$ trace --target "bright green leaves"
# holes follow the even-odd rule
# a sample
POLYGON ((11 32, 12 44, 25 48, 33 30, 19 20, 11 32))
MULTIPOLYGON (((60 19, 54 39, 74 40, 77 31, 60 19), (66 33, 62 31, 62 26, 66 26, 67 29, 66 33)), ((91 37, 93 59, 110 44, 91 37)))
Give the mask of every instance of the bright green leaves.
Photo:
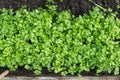
POLYGON ((7 10, 3 9, 1 14, 0 15, 0 67, 4 67, 7 66, 10 70, 14 70, 21 66, 25 67, 26 69, 33 70, 35 74, 40 74, 42 69, 46 67, 49 71, 53 71, 56 73, 60 73, 64 76, 68 74, 72 74, 73 75, 77 73, 78 73, 79 76, 83 71, 89 71, 92 69, 97 68, 96 73, 104 72, 105 71, 109 73, 111 73, 113 70, 115 75, 119 74, 120 56, 119 57, 120 49, 120 44, 119 46, 120 40, 120 20, 116 18, 114 13, 107 15, 103 12, 101 12, 98 8, 94 8, 93 11, 90 11, 90 14, 77 17, 72 16, 69 11, 63 11, 59 13, 58 14, 55 10, 55 6, 51 6, 47 9, 38 9, 31 11, 31 12, 24 8, 21 9, 15 12, 12 12, 12 10, 7 10))

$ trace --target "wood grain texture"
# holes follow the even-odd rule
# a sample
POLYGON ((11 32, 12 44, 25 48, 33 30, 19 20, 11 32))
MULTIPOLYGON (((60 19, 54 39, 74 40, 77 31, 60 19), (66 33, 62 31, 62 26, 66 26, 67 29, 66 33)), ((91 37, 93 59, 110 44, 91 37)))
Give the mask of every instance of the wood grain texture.
POLYGON ((108 76, 94 77, 90 77, 92 76, 88 77, 90 76, 81 77, 83 78, 75 77, 47 77, 49 76, 45 77, 47 76, 39 77, 21 77, 15 76, 13 77, 6 77, 3 79, 1 80, 120 80, 120 76, 108 76))
POLYGON ((0 80, 6 76, 9 72, 7 69, 5 72, 4 70, 4 72, 0 74, 0 80))

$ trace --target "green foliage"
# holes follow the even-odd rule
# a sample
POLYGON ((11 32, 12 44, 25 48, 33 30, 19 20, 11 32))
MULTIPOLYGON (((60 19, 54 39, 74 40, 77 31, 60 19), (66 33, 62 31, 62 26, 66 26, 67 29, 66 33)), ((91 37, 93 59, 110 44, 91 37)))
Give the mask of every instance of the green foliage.
POLYGON ((0 67, 7 67, 11 70, 14 71, 20 66, 22 66, 29 70, 34 70, 35 74, 40 74, 42 69, 45 67, 46 68, 50 71, 54 71, 54 73, 60 73, 65 76, 65 75, 70 74, 69 73, 73 75, 76 73, 80 76, 81 72, 85 71, 89 71, 88 72, 92 69, 97 68, 97 73, 103 72, 107 72, 111 73, 111 71, 114 71, 114 75, 119 74, 120 60, 120 44, 119 46, 120 40, 120 20, 116 18, 114 13, 107 15, 100 11, 99 8, 94 8, 92 12, 91 10, 89 15, 84 14, 86 15, 82 16, 76 17, 72 16, 69 11, 63 11, 59 13, 56 12, 55 9, 37 9, 31 12, 30 12, 24 8, 21 9, 14 12, 11 10, 2 9, 1 11, 0 18, 0 67))
MULTIPOLYGON (((54 3, 56 1, 54 0, 47 0, 47 3, 54 3)), ((58 0, 59 2, 63 2, 63 0, 58 0)))
POLYGON ((118 8, 116 9, 120 9, 120 5, 115 6, 118 8))

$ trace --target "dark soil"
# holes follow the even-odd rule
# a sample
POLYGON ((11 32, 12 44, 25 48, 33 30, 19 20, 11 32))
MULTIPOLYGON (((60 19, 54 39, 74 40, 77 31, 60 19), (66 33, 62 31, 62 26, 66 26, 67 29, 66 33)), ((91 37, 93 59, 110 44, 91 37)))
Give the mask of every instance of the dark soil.
MULTIPOLYGON (((66 9, 70 9, 72 14, 74 14, 76 16, 81 15, 85 13, 88 13, 90 9, 94 6, 96 5, 94 4, 88 0, 64 0, 63 2, 59 2, 59 0, 55 0, 55 4, 59 5, 58 6, 58 9, 56 10, 60 11, 66 9)), ((26 5, 28 8, 32 10, 38 8, 38 7, 42 7, 45 8, 45 4, 47 0, 0 0, 0 8, 7 8, 7 9, 11 7, 15 10, 19 9, 19 7, 20 9, 22 5, 26 5)), ((111 8, 114 10, 112 11, 116 11, 118 12, 118 16, 120 19, 120 9, 117 9, 116 6, 117 5, 119 4, 120 6, 120 0, 92 0, 96 3, 105 8, 111 8)))
MULTIPOLYGON (((7 76, 26 76, 30 77, 43 76, 61 76, 60 73, 49 72, 46 68, 43 69, 41 74, 40 75, 36 75, 32 72, 34 71, 26 70, 25 68, 21 67, 19 67, 16 71, 10 72, 9 73, 7 76)), ((113 73, 109 74, 107 72, 103 72, 98 75, 96 75, 96 70, 94 69, 89 72, 83 72, 81 73, 83 77, 84 76, 107 76, 110 75, 108 76, 113 75, 113 73)), ((4 72, 4 71, 9 69, 5 68, 0 68, 0 73, 4 72)), ((74 75, 69 74, 66 76, 72 76, 74 75)), ((77 72, 76 74, 74 76, 77 76, 77 72)))
MULTIPOLYGON (((59 0, 55 0, 55 4, 59 5, 58 6, 57 11, 60 11, 66 9, 70 9, 72 14, 76 15, 74 16, 83 15, 85 13, 89 14, 88 13, 91 8, 92 10, 93 5, 94 7, 95 5, 87 0, 65 0, 62 2, 57 1, 59 0)), ((46 0, 0 0, 0 6, 1 10, 3 8, 9 9, 10 8, 14 8, 12 9, 17 10, 23 6, 21 5, 25 5, 31 10, 35 9, 39 7, 46 8, 45 6, 46 0)), ((117 11, 118 13, 117 17, 120 18, 120 9, 117 9, 116 6, 117 5, 119 4, 120 6, 120 0, 94 0, 95 2, 105 8, 111 8, 114 10, 112 11, 117 11)), ((16 76, 14 75, 19 76, 35 76, 35 74, 33 74, 33 71, 29 71, 21 67, 19 68, 14 72, 11 72, 7 75, 10 76, 14 76, 12 75, 16 76)), ((48 72, 47 69, 43 69, 42 74, 43 75, 47 75, 60 76, 60 74, 56 74, 48 72)), ((95 70, 91 70, 88 74, 88 72, 84 72, 81 74, 85 75, 89 75, 94 76, 95 74, 95 70)), ((0 68, 0 73, 1 73, 8 68, 0 68)), ((108 74, 104 72, 104 73, 99 74, 101 75, 108 75, 108 74)))
MULTIPOLYGON (((20 67, 15 71, 10 71, 8 75, 6 76, 29 76, 27 77, 31 76, 29 77, 42 76, 60 76, 60 74, 55 74, 52 72, 53 73, 49 72, 48 71, 45 67, 42 71, 42 74, 40 75, 35 75, 33 71, 29 70, 24 69, 26 68, 20 67)), ((5 68, 0 68, 0 73, 4 72, 4 71, 9 69, 5 68)))

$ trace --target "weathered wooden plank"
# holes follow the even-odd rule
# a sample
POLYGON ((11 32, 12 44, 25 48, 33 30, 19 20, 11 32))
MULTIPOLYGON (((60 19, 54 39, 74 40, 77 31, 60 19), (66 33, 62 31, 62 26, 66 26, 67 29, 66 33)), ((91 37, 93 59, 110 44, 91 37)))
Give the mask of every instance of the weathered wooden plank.
POLYGON ((96 77, 92 77, 86 76, 81 78, 77 77, 45 77, 47 76, 39 77, 24 77, 17 76, 13 77, 6 77, 3 79, 1 80, 120 80, 120 76, 106 76, 96 77))

